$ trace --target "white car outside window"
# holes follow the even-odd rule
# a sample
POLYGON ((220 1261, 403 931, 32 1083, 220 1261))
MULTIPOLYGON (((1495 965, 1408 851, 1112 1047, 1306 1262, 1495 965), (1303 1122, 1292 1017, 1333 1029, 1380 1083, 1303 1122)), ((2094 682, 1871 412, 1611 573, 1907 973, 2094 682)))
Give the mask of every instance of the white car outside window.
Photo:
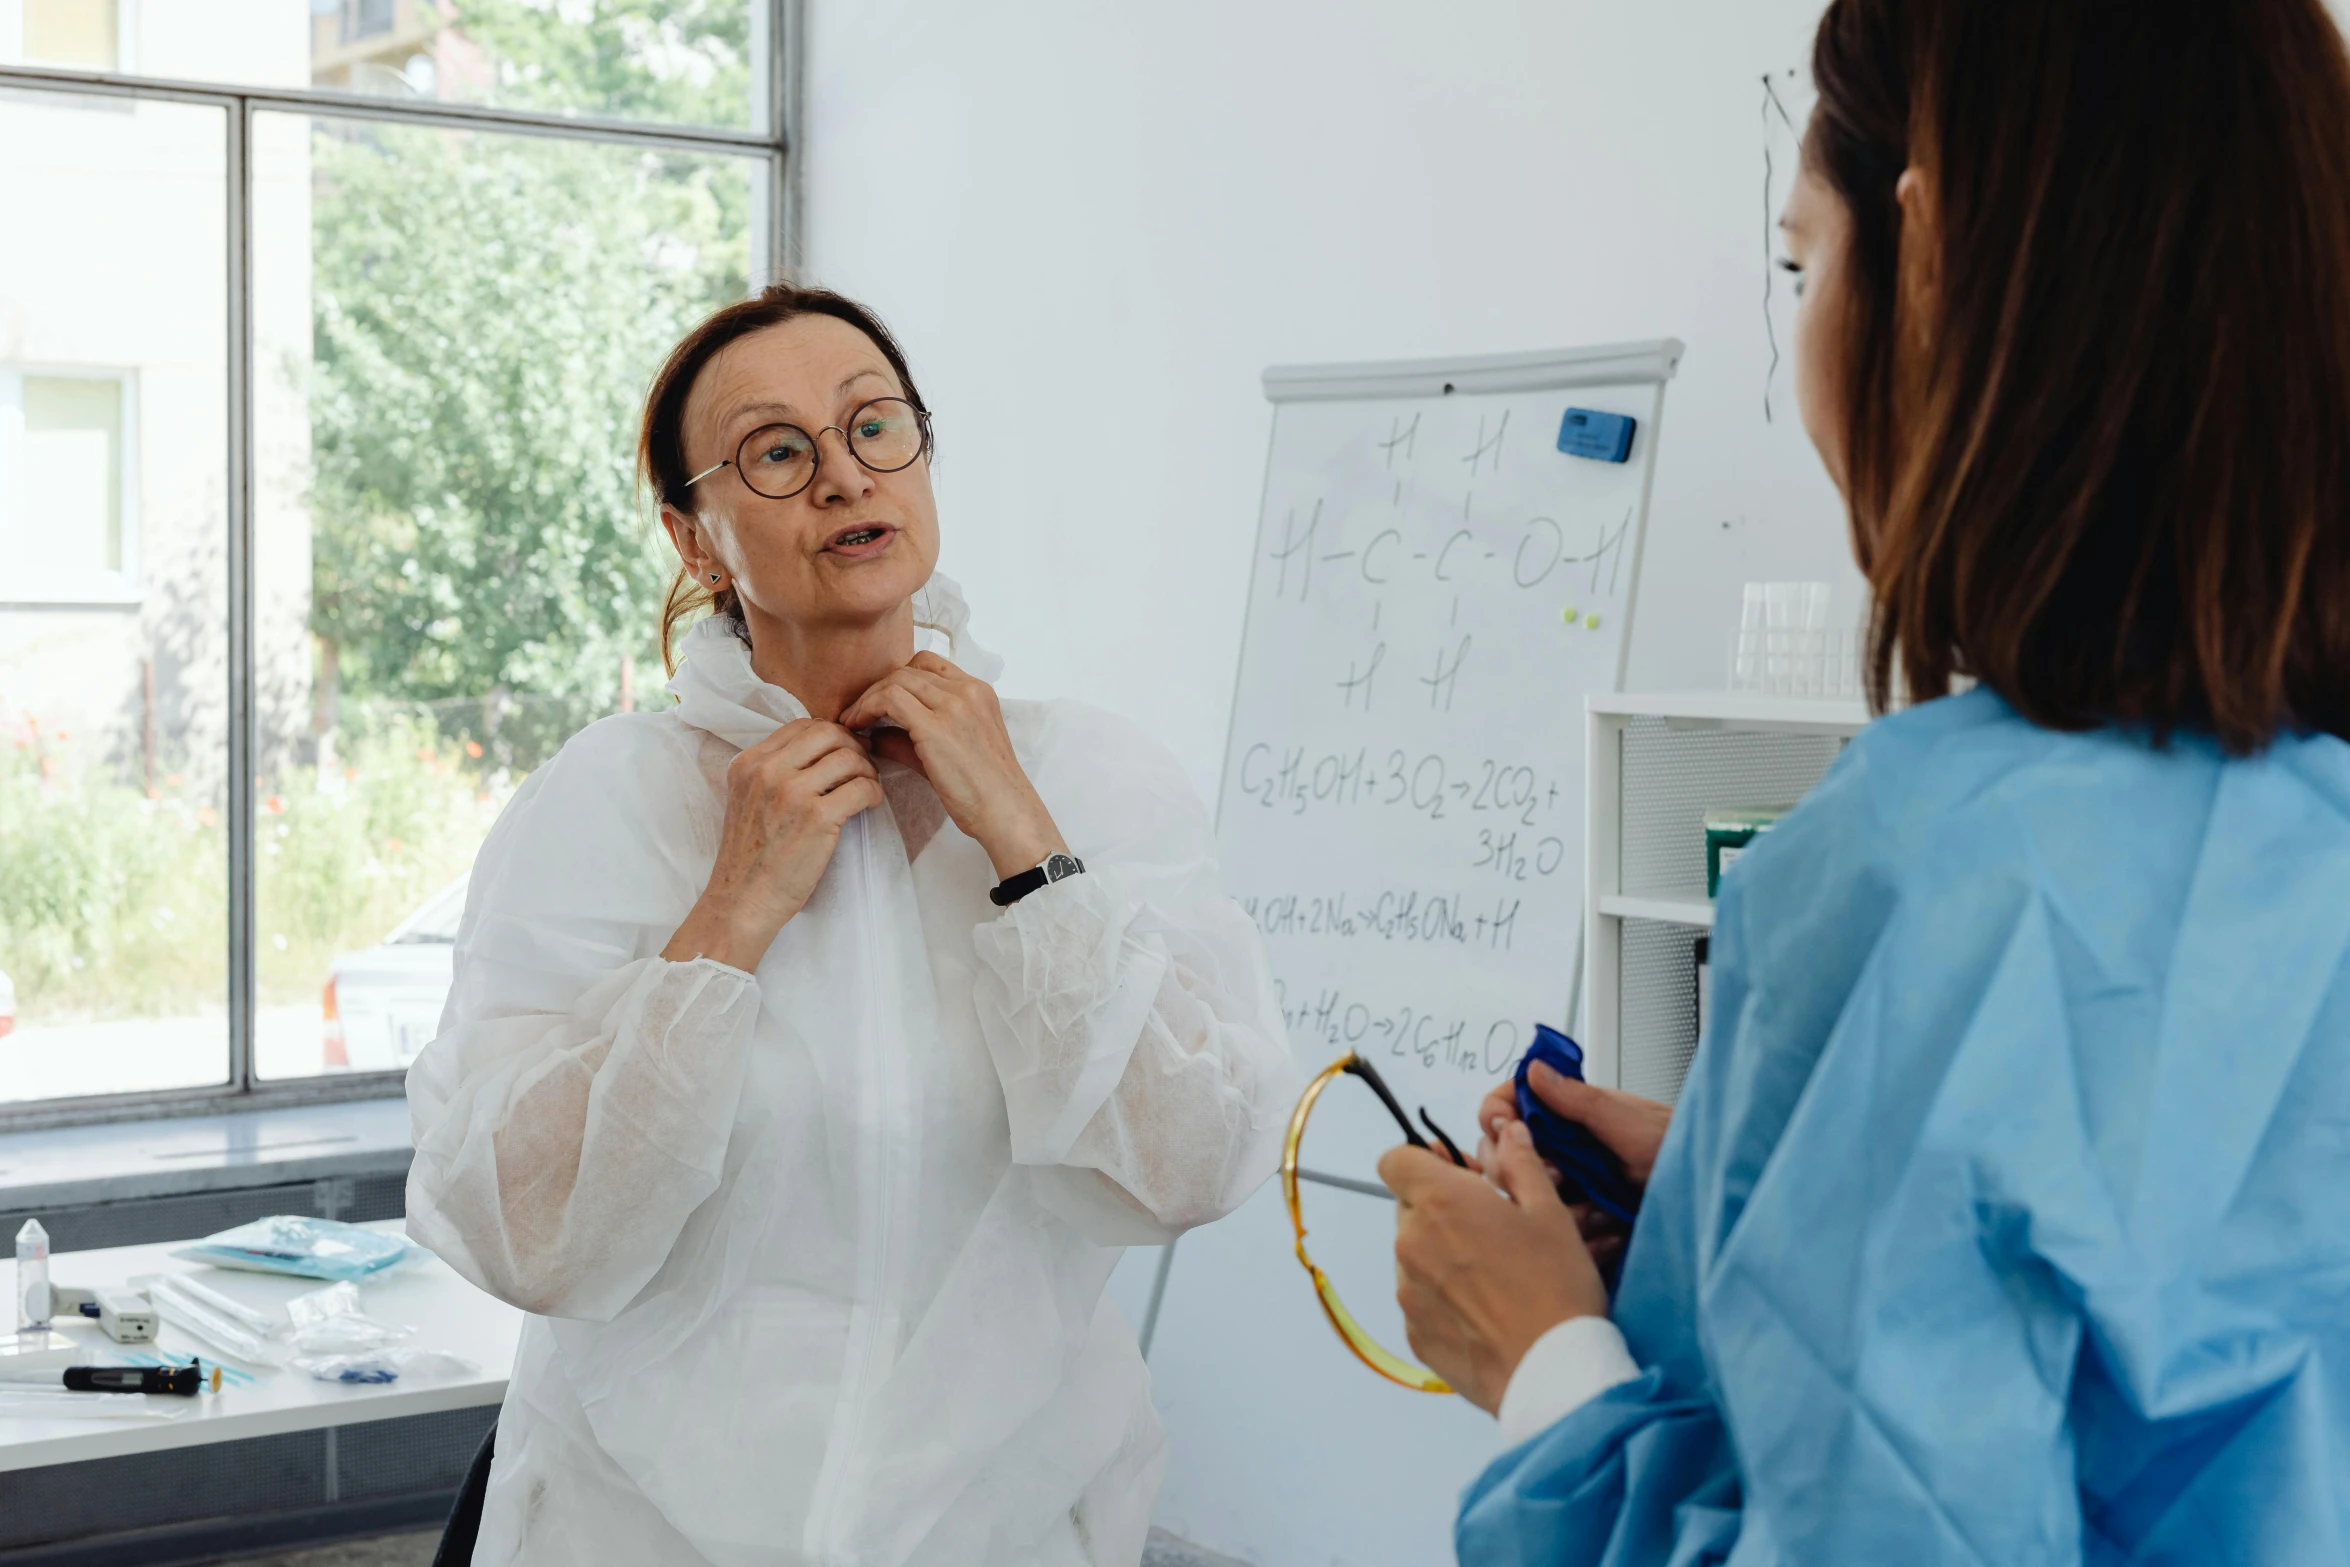
POLYGON ((436 1032, 451 982, 453 949, 465 902, 468 878, 461 878, 440 891, 392 931, 379 946, 336 958, 322 997, 324 1020, 323 1060, 326 1068, 365 1071, 404 1070, 436 1032))

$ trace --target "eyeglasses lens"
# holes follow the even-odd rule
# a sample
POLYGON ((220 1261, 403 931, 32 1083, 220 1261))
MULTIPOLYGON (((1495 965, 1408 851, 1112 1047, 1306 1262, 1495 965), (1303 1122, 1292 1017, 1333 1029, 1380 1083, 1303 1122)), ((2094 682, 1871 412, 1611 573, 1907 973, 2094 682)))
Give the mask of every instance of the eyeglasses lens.
POLYGON ((810 482, 815 470, 815 448, 811 437, 804 431, 792 425, 774 425, 754 431, 740 446, 737 464, 742 478, 754 492, 777 499, 796 494, 810 482))
POLYGON ((923 437, 919 417, 910 403, 895 398, 874 400, 858 409, 847 428, 851 448, 862 465, 875 472, 892 472, 907 467, 922 453, 923 437))
MULTIPOLYGON (((796 425, 778 424, 755 430, 738 449, 737 465, 745 484, 760 495, 781 499, 797 494, 811 483, 818 465, 817 439, 796 425)), ((899 398, 873 400, 859 407, 843 428, 853 455, 862 466, 875 473, 895 472, 909 466, 923 453, 924 438, 920 417, 911 404, 899 398)))

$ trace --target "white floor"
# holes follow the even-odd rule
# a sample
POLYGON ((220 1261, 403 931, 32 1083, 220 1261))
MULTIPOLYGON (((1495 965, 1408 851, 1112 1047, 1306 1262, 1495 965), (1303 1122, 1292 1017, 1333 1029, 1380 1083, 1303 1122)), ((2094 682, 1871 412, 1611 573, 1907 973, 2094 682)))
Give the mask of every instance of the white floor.
POLYGON ((223 1567, 429 1567, 439 1540, 437 1531, 353 1541, 260 1558, 250 1558, 223 1567))
MULTIPOLYGON (((232 1567, 429 1567, 438 1541, 437 1531, 384 1537, 247 1560, 232 1567)), ((1163 1533, 1154 1532, 1141 1567, 1243 1567, 1226 1559, 1199 1554, 1163 1533)))

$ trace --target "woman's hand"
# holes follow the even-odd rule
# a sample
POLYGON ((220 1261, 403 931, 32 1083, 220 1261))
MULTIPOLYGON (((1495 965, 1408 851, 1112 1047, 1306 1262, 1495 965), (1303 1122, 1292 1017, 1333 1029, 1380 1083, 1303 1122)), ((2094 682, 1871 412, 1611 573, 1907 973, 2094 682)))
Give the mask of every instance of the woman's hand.
POLYGON ((951 820, 987 852, 1000 879, 1032 868, 1068 847, 1015 755, 994 689, 932 652, 922 652, 870 688, 841 714, 841 725, 862 731, 887 722, 898 727, 876 729, 871 740, 875 754, 915 769, 928 780, 951 820))
POLYGON ((1478 1407, 1495 1414, 1519 1362, 1543 1333, 1574 1316, 1607 1315, 1608 1295, 1573 1214, 1562 1201, 1524 1126, 1514 1120, 1505 1126, 1487 1167, 1492 1182, 1425 1150, 1400 1146, 1382 1157, 1378 1173, 1398 1198, 1397 1289, 1412 1349, 1420 1359, 1478 1407))
MULTIPOLYGON (((1529 1086, 1550 1111, 1583 1125, 1620 1161, 1637 1198, 1644 1193, 1670 1120, 1670 1106, 1568 1077, 1539 1060, 1529 1070, 1529 1086)), ((1603 1270, 1618 1266, 1630 1239, 1630 1227, 1590 1203, 1570 1205, 1588 1251, 1603 1270)), ((1477 1117, 1483 1134, 1478 1153, 1481 1162, 1490 1163, 1507 1128, 1521 1126, 1513 1081, 1506 1080, 1482 1101, 1477 1117)))
MULTIPOLYGON (((1670 1122, 1671 1108, 1659 1102, 1570 1078, 1539 1060, 1529 1069, 1529 1086, 1539 1100, 1554 1113, 1584 1126, 1617 1158, 1635 1191, 1644 1193, 1670 1122)), ((1483 1099, 1477 1116, 1486 1144, 1498 1144, 1502 1129, 1520 1120, 1513 1081, 1506 1080, 1483 1099)))
POLYGON ((806 904, 834 854, 842 828, 849 818, 884 801, 874 763, 859 739, 843 726, 804 718, 785 725, 729 763, 727 804, 716 860, 706 890, 661 956, 676 963, 703 956, 748 971, 756 968, 779 931, 806 904))

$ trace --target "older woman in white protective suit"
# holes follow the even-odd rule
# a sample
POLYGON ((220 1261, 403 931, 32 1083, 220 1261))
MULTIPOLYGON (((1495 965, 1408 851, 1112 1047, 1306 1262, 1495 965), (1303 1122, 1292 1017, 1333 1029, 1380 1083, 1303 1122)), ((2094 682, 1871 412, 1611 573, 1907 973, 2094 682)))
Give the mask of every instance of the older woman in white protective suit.
POLYGON ((1257 932, 1218 888, 1210 821, 1174 761, 1133 726, 1077 703, 998 702, 955 586, 938 575, 928 416, 896 344, 868 312, 831 292, 779 287, 721 311, 679 346, 651 389, 641 459, 683 564, 663 632, 702 602, 714 607, 683 639, 675 708, 600 721, 521 787, 478 858, 442 1031, 413 1068, 409 1232, 482 1288, 531 1312, 501 1419, 475 1563, 1080 1567, 1137 1563, 1166 1453, 1135 1342, 1102 1290, 1123 1245, 1159 1242, 1232 1210, 1272 1169, 1295 1082, 1257 932))

